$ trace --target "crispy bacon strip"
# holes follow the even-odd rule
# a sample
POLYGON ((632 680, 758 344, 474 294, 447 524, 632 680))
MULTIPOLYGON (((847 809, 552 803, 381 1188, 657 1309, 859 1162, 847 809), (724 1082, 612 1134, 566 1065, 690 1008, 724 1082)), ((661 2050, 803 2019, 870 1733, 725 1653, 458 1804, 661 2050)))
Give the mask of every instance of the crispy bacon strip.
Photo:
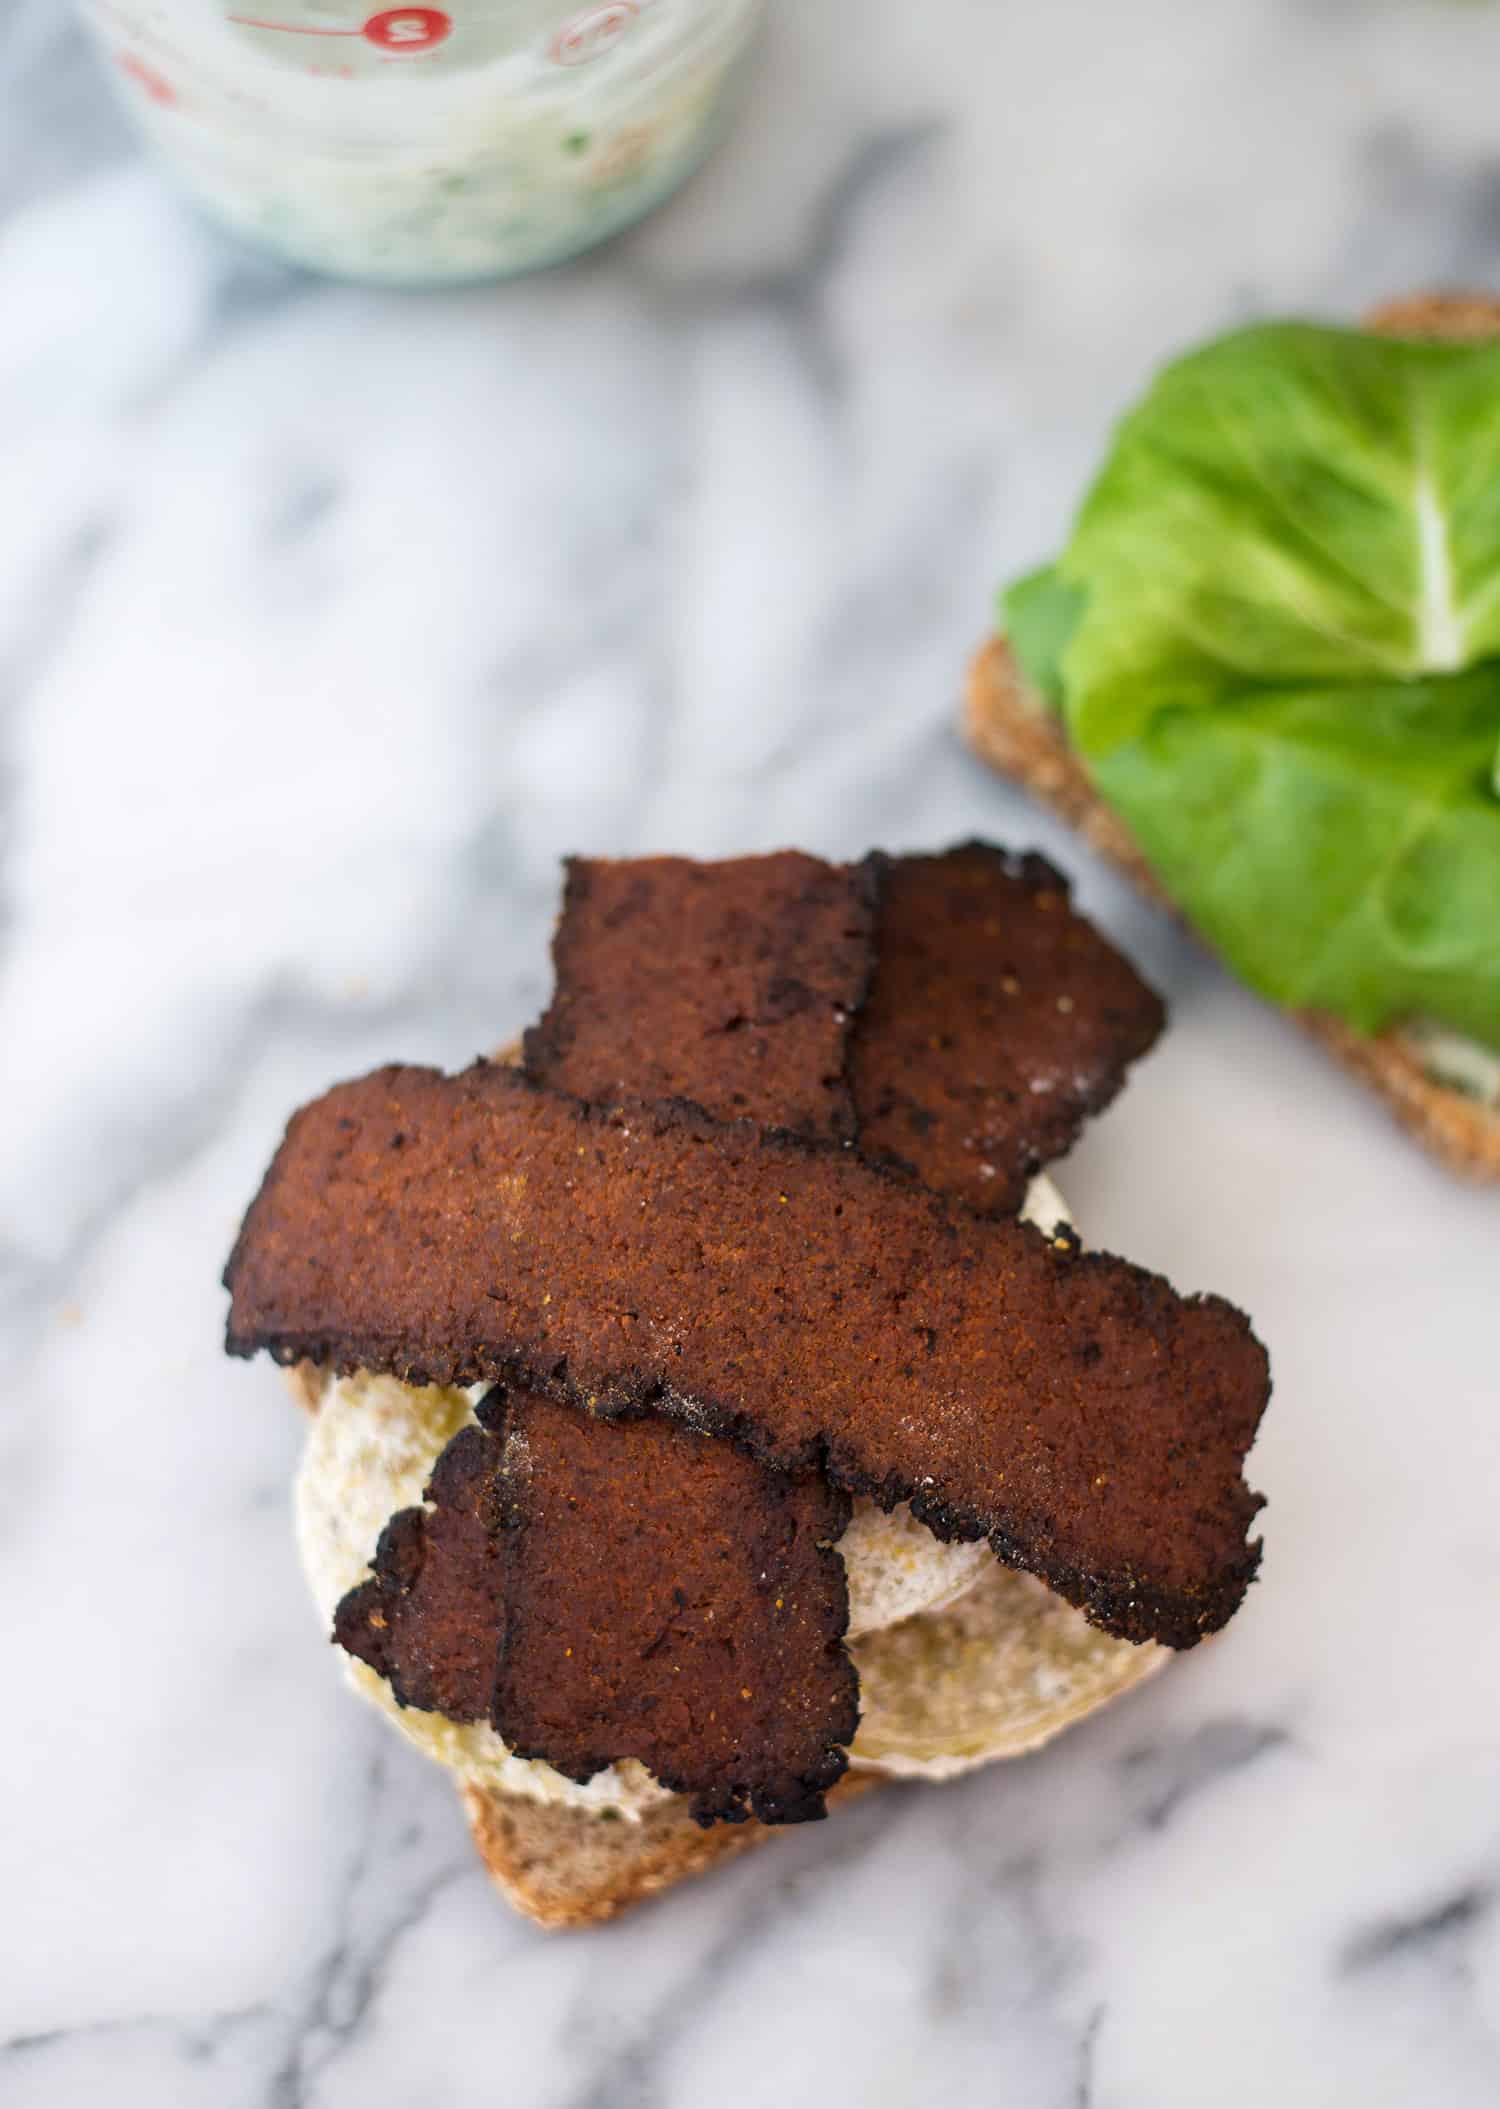
POLYGON ((541 1024, 526 1036, 526 1068, 532 1078, 591 1102, 686 1097, 724 1121, 743 1116, 814 1137, 857 1140, 862 1150, 989 1214, 1015 1213, 1033 1173, 1072 1147, 1087 1116, 1104 1109, 1165 1024, 1161 1002, 1117 951, 1070 906, 1067 882, 1044 860, 971 843, 937 856, 874 859, 840 868, 795 853, 704 864, 676 858, 571 862, 555 944, 556 994, 541 1024))
POLYGON ((1070 906, 1067 882, 1039 855, 1014 857, 978 842, 938 855, 880 860, 876 973, 851 1037, 847 1064, 863 1153, 900 1167, 985 1214, 1010 1214, 1020 1207, 1032 1175, 1071 1149, 1088 1117, 1101 1111, 1117 1096, 1130 1065, 1152 1047, 1165 1025, 1165 1008, 1127 960, 1070 906))
POLYGON ((873 864, 837 868, 799 852, 716 863, 665 857, 628 861, 570 860, 554 946, 555 993, 544 1018, 524 1036, 524 1061, 533 1079, 590 1102, 687 1097, 724 1121, 742 1117, 827 1140, 852 1140, 856 1123, 845 1063, 850 1026, 866 995, 875 958, 876 897, 873 864))
POLYGON ((940 1537, 988 1537, 1002 1559, 1030 1570, 1121 1637, 1188 1647, 1232 1614, 1259 1560, 1244 1534, 1259 1504, 1240 1474, 1269 1392, 1266 1358, 1243 1316, 1218 1299, 1182 1299, 1158 1276, 1008 1221, 985 1221, 837 1150, 720 1124, 681 1106, 591 1109, 484 1063, 458 1077, 395 1067, 335 1090, 294 1118, 228 1265, 230 1352, 385 1371, 411 1382, 529 1381, 607 1417, 653 1409, 726 1436, 778 1471, 821 1465, 835 1485, 911 1506, 940 1537))
POLYGON ((857 1678, 842 1644, 849 1610, 843 1564, 831 1547, 847 1522, 848 1501, 814 1474, 793 1482, 712 1439, 662 1420, 604 1424, 533 1392, 496 1390, 442 1455, 428 1490, 429 1508, 401 1512, 384 1531, 371 1578, 342 1601, 335 1638, 389 1681, 399 1700, 465 1721, 488 1718, 511 1750, 585 1782, 610 1764, 633 1757, 671 1790, 690 1796, 697 1821, 792 1823, 824 1814, 823 1794, 843 1773, 858 1720, 857 1678))

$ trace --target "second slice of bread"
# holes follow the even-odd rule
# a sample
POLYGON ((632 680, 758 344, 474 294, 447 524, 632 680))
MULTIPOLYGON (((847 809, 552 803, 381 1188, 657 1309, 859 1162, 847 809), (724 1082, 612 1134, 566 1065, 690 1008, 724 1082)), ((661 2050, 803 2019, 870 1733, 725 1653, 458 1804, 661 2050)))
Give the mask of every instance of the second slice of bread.
MULTIPOLYGON (((1069 824, 1149 898, 1180 914, 1122 821, 1096 793, 1081 762, 1071 750, 1055 715, 1031 692, 1006 642, 997 636, 983 647, 970 668, 963 717, 964 736, 975 753, 1069 824)), ((1329 1014, 1306 1010, 1292 1014, 1350 1074, 1377 1094, 1400 1123, 1439 1160, 1464 1177, 1500 1181, 1500 1112, 1431 1077, 1420 1046, 1396 1028, 1368 1038, 1329 1014)), ((1367 328, 1390 334, 1474 342, 1500 336, 1500 300, 1468 295, 1423 296, 1387 304, 1368 317, 1367 328)))

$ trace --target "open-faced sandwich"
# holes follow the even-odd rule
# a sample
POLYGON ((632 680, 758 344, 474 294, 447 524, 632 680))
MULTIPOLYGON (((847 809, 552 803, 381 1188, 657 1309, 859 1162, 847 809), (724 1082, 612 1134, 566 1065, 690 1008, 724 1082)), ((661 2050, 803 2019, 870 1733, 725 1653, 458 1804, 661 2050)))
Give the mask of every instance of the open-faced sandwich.
POLYGON ((1145 891, 1177 908, 1253 988, 1290 1010, 1446 1164, 1473 1177, 1500 1178, 1500 302, 1436 297, 1383 309, 1366 333, 1285 323, 1244 329, 1175 361, 1125 420, 1059 560, 1015 583, 1002 598, 1002 629, 974 662, 965 725, 975 750, 1066 818, 1145 891))
POLYGON ((946 854, 834 866, 794 853, 705 865, 669 858, 569 866, 551 1006, 517 1055, 452 1076, 397 1066, 335 1089, 294 1116, 227 1265, 232 1353, 271 1352, 315 1414, 297 1493, 298 1532, 311 1587, 356 1686, 457 1777, 484 1861, 515 1904, 548 1926, 593 1922, 882 1778, 940 1778, 1033 1748, 1226 1623, 1260 1557, 1242 1467, 1269 1394, 1266 1356, 1241 1313, 1083 1245, 1040 1167, 1066 1151, 1162 1030, 1160 1001, 1070 904, 1066 884, 1045 862, 972 844, 946 854))

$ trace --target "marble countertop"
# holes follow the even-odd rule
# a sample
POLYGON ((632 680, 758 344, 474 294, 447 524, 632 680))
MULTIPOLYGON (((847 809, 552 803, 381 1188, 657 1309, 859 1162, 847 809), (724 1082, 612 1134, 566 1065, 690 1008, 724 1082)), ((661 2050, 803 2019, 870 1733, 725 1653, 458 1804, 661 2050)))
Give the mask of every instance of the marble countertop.
POLYGON ((602 257, 511 290, 398 298, 316 284, 235 249, 190 219, 135 154, 58 0, 0 5, 0 1106, 6 1725, 0 1740, 0 2099, 22 2105, 671 2109, 821 2102, 1095 2109, 1492 2105, 1500 2096, 1500 1651, 1495 1647, 1497 1202, 1449 1183, 1306 1046, 960 750, 952 730, 960 672, 1001 574, 1049 550, 1114 411, 1168 347, 1239 317, 1291 309, 1339 317, 1415 283, 1500 281, 1500 7, 1413 0, 783 4, 748 115, 730 149, 675 207, 602 257), (1252 1471, 1267 1493, 1265 1577, 1226 1636, 1048 1753, 947 1789, 882 1795, 600 1934, 544 1937, 486 1888, 445 1781, 343 1692, 294 1571, 287 1494, 301 1431, 270 1370, 222 1360, 219 1266, 286 1111, 333 1079, 394 1055, 458 1064, 537 1012, 560 853, 935 845, 975 831, 1052 851, 1172 999, 1176 1030, 1061 1175, 1088 1236, 1246 1304, 1273 1348, 1278 1392, 1252 1471))

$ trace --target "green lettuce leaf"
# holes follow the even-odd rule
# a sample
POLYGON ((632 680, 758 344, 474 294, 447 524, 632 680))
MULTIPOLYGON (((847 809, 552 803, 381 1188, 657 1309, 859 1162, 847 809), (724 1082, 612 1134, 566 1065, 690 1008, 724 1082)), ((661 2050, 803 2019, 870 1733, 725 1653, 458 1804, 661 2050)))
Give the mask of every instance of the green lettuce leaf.
POLYGON ((1114 748, 1093 770, 1104 797, 1128 815, 1148 859, 1203 932, 1251 983, 1282 1004, 1332 1009, 1362 1030, 1375 1031, 1392 1016, 1426 1014, 1481 1039, 1500 1038, 1500 819, 1491 774, 1495 729, 1500 720, 1500 670, 1490 665, 1441 682, 1246 693, 1213 712, 1176 710, 1160 715, 1139 741, 1114 748))
POLYGON ((1055 708, 1063 707, 1062 657, 1080 622, 1086 598, 1085 591, 1063 579, 1057 567, 1047 565, 1015 582, 1002 596, 1002 617, 1012 648, 1031 686, 1055 708))
POLYGON ((1102 794, 1120 811, 1180 903, 1243 976, 1276 1000, 1331 1009, 1364 1031, 1418 1012, 1500 1046, 1500 347, 1407 343, 1297 324, 1244 330, 1175 362, 1123 424, 1061 560, 1012 588, 1004 607, 1025 670, 1059 709, 1102 794))

